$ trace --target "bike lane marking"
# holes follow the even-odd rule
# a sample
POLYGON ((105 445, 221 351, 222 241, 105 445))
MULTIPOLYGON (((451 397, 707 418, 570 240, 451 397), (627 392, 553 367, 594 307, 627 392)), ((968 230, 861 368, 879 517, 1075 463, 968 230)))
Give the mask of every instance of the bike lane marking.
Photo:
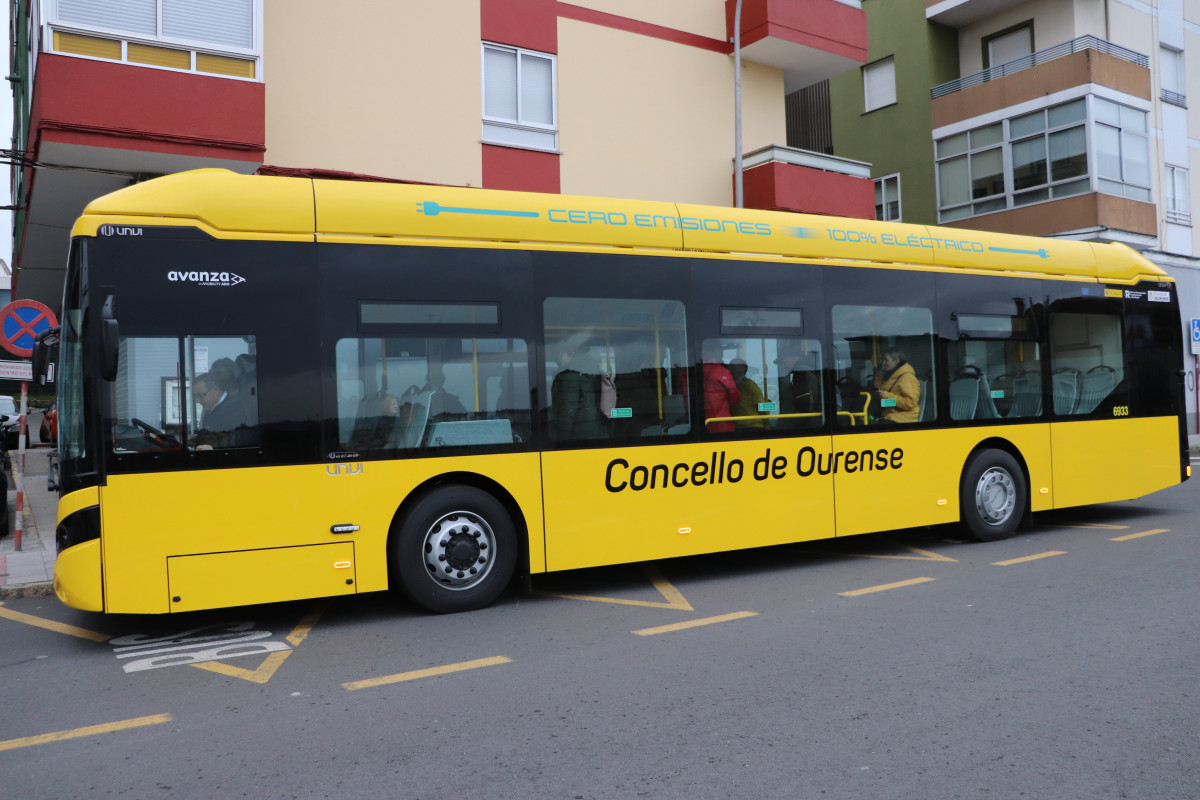
POLYGON ((841 597, 854 597, 906 587, 933 581, 937 579, 926 577, 922 577, 898 582, 838 593, 841 597))
MULTIPOLYGON (((252 670, 214 661, 191 664, 193 667, 261 684, 265 683, 271 679, 282 664, 295 650, 289 650, 271 652, 256 669, 252 670)), ((304 641, 328 606, 328 600, 309 612, 285 638, 293 647, 297 647, 304 641)))
POLYGON ((757 616, 758 612, 744 611, 700 619, 632 631, 635 635, 648 636, 671 632, 757 616))
POLYGON ((1007 566, 1025 563, 1046 558, 1067 554, 1067 551, 1050 551, 1042 553, 997 562, 993 562, 993 566, 1007 566))
POLYGON ((1152 529, 1145 531, 1112 538, 1111 541, 1122 542, 1166 532, 1170 532, 1170 529, 1152 529))
POLYGON ((571 594, 552 592, 537 592, 541 595, 569 599, 597 602, 688 611, 694 611, 693 607, 673 585, 666 580, 655 566, 645 565, 642 570, 651 581, 654 587, 664 598, 666 602, 637 600, 599 596, 571 594))

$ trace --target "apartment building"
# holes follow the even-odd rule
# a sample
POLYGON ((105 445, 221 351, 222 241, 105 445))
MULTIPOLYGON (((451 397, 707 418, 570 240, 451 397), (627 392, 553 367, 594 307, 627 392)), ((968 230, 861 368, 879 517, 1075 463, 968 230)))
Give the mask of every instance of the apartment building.
MULTIPOLYGON (((1200 316, 1200 244, 1189 201, 1197 186, 1190 163, 1200 126, 1195 96, 1189 110, 1188 85, 1200 93, 1200 0, 862 0, 869 30, 868 63, 831 80, 834 153, 873 164, 879 218, 1130 245, 1167 270, 1178 282, 1184 320, 1200 316)), ((1187 382, 1192 430, 1196 430, 1197 370, 1191 362, 1187 382)))
POLYGON ((57 306, 71 223, 90 198, 157 175, 205 166, 278 175, 303 174, 731 205, 734 197, 735 89, 734 20, 741 5, 741 123, 746 206, 870 217, 873 187, 866 165, 786 146, 785 95, 866 63, 866 20, 860 0, 480 0, 345 0, 336 4, 307 0, 18 0, 13 17, 12 78, 16 92, 15 148, 22 161, 14 170, 15 293, 57 306))

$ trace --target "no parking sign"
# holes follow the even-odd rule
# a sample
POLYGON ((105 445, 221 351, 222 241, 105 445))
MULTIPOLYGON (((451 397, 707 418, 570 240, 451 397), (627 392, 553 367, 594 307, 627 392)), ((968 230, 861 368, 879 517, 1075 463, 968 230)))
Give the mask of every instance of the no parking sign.
POLYGON ((25 299, 12 302, 0 309, 0 346, 12 354, 22 357, 31 357, 36 337, 41 332, 57 325, 56 317, 48 307, 37 301, 25 299))

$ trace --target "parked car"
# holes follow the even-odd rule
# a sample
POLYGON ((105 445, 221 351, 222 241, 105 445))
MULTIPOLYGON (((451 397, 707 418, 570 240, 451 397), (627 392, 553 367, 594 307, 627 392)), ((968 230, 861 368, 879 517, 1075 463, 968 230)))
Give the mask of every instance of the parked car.
POLYGON ((5 450, 11 450, 17 448, 19 441, 19 433, 20 417, 13 396, 0 395, 0 432, 3 436, 3 445, 5 450))

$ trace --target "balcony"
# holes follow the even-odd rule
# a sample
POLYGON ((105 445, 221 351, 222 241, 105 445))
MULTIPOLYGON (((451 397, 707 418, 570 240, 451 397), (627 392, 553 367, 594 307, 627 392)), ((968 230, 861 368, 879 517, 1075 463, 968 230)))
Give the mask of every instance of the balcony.
POLYGON ((1152 97, 1148 57, 1093 36, 1083 36, 975 74, 936 86, 931 89, 934 128, 982 115, 1059 92, 1093 84, 1105 86, 1123 93, 1148 100, 1152 97))
POLYGON ((870 164, 782 146, 771 146, 746 154, 743 160, 744 206, 751 208, 874 219, 875 211, 874 184, 870 176, 870 164))
MULTIPOLYGON (((785 91, 793 92, 867 62, 867 24, 860 0, 743 0, 741 33, 742 59, 784 70, 785 91)), ((736 0, 726 0, 727 37, 732 42, 736 0)))

